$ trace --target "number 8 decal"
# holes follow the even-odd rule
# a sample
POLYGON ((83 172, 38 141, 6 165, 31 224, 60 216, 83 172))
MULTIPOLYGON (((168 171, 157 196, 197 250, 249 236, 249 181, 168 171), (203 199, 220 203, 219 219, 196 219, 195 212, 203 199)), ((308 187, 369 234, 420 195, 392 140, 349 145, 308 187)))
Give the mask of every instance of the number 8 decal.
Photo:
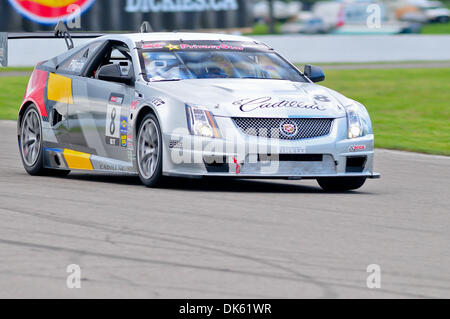
POLYGON ((115 128, 115 121, 114 123, 116 116, 116 108, 114 108, 111 113, 111 119, 110 128, 110 132, 111 136, 114 136, 115 128))
POLYGON ((107 112, 106 117, 105 136, 108 137, 120 138, 120 130, 118 129, 120 125, 120 106, 118 105, 108 104, 107 112))

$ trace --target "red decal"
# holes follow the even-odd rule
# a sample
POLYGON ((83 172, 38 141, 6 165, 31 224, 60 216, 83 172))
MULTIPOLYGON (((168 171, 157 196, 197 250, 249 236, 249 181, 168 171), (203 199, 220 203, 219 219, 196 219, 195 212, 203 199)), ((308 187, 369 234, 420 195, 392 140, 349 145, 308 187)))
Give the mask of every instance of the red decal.
POLYGON ((237 159, 235 158, 237 157, 233 157, 233 160, 236 165, 236 174, 240 174, 241 170, 240 164, 239 166, 237 159))
POLYGON ((36 69, 32 73, 25 95, 25 100, 31 100, 35 103, 39 110, 41 114, 41 116, 46 117, 48 116, 45 106, 45 88, 48 76, 48 72, 36 69))
POLYGON ((352 152, 362 151, 366 149, 366 146, 364 145, 354 145, 349 147, 349 151, 352 152))
POLYGON ((141 47, 144 49, 160 49, 164 47, 165 43, 152 43, 150 44, 145 44, 141 47))
POLYGON ((135 100, 137 101, 132 101, 131 104, 130 108, 132 109, 130 110, 136 110, 137 107, 140 101, 141 100, 135 100))

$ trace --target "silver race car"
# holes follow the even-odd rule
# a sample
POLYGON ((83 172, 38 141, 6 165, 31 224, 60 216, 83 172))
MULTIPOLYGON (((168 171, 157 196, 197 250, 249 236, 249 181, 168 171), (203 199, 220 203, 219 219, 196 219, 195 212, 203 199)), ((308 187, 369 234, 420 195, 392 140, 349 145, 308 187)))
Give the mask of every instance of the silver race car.
POLYGON ((269 47, 250 38, 238 36, 186 33, 140 33, 124 35, 114 34, 96 38, 59 56, 38 64, 32 74, 18 118, 18 137, 20 152, 26 171, 32 175, 66 175, 72 170, 89 170, 93 171, 137 174, 146 186, 156 186, 163 176, 199 177, 208 176, 250 178, 317 179, 322 188, 329 191, 345 191, 360 188, 368 178, 376 178, 380 175, 373 172, 374 139, 370 117, 363 105, 336 92, 313 83, 324 80, 324 75, 320 68, 306 65, 303 73, 269 47))

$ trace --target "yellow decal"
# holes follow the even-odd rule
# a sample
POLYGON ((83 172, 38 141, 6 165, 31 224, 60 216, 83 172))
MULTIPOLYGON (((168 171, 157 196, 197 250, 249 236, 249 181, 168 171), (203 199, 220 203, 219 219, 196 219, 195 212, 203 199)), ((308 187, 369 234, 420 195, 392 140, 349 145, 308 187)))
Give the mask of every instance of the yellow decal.
POLYGON ((90 160, 90 154, 75 151, 67 149, 64 149, 64 157, 70 169, 92 170, 94 169, 90 160))
POLYGON ((180 50, 180 49, 179 45, 174 45, 170 44, 164 47, 168 48, 170 51, 175 50, 180 50))
POLYGON ((48 100, 60 102, 62 103, 73 104, 72 89, 72 82, 70 78, 59 75, 50 72, 48 83, 47 96, 48 100))

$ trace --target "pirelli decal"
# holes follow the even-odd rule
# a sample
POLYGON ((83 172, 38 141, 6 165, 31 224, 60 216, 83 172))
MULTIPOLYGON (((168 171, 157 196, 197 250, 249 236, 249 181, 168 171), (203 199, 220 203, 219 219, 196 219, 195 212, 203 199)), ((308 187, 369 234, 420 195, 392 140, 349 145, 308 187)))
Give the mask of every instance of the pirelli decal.
POLYGON ((73 104, 72 86, 72 82, 71 78, 70 78, 52 73, 50 73, 48 81, 47 90, 47 96, 48 100, 69 104, 73 104))

